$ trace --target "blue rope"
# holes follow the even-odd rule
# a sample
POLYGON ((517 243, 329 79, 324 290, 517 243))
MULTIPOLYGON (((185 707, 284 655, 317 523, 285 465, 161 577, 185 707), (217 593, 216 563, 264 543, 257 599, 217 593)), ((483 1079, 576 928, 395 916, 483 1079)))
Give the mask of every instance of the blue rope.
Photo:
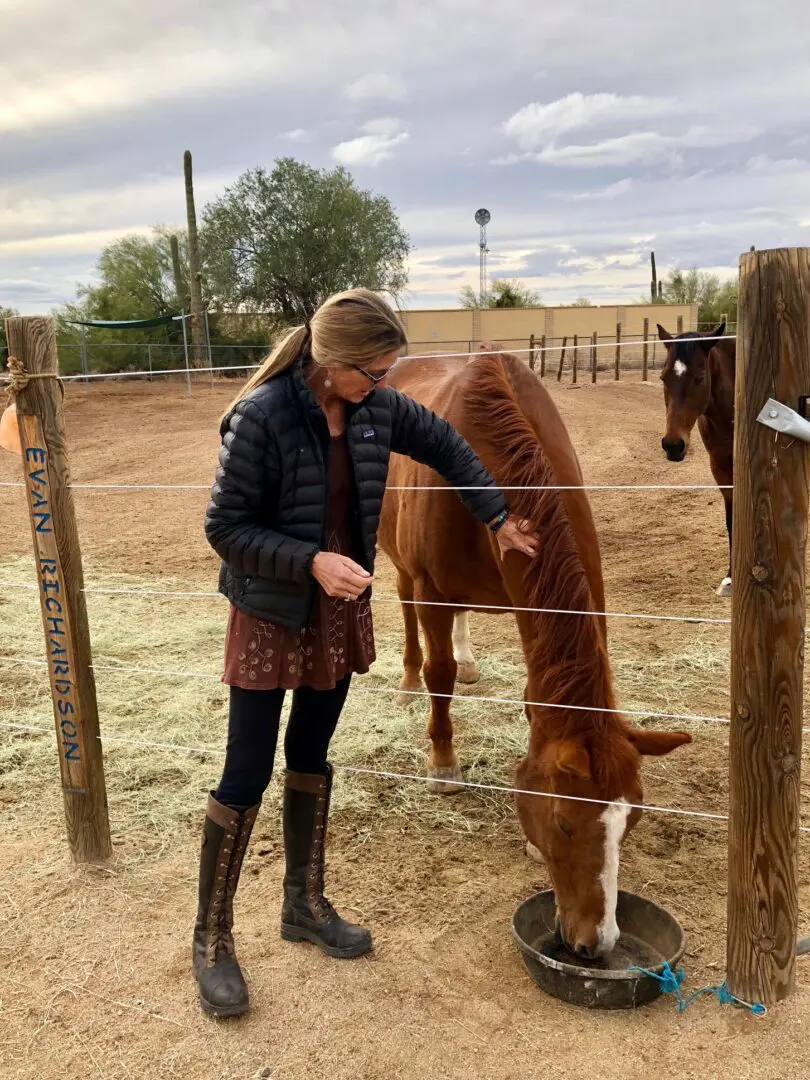
POLYGON ((718 986, 701 987, 685 997, 682 991, 682 985, 685 977, 683 967, 673 971, 668 962, 664 962, 662 973, 632 965, 628 970, 649 976, 660 984, 662 994, 671 993, 676 997, 678 1011, 683 1012, 696 998, 707 994, 716 996, 720 1004, 736 1004, 744 1006, 755 1016, 764 1016, 767 1011, 764 1005, 757 1003, 748 1003, 732 994, 725 980, 718 986))

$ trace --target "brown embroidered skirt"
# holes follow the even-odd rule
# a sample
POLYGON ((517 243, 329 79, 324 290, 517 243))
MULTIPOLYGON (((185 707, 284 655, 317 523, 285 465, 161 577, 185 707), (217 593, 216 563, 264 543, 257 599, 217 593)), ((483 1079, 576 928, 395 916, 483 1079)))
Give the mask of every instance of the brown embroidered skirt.
POLYGON ((300 686, 326 690, 331 688, 348 674, 365 674, 375 659, 373 628, 370 604, 367 599, 349 602, 339 598, 329 598, 321 588, 311 624, 297 631, 252 617, 231 606, 227 628, 223 682, 227 685, 250 689, 294 689, 300 686))

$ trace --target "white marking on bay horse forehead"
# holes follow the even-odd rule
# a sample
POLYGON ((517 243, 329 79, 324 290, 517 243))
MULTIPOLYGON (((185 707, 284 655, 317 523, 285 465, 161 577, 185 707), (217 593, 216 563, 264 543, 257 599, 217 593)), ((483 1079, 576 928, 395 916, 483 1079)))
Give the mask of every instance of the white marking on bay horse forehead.
POLYGON ((685 374, 687 370, 687 366, 683 361, 679 360, 675 360, 673 365, 673 369, 674 373, 677 377, 681 377, 685 374))
POLYGON ((616 919, 616 911, 618 888, 619 856, 621 843, 626 829, 628 818, 631 808, 624 798, 606 807, 600 818, 605 827, 604 858, 603 868, 600 878, 604 896, 604 916, 597 929, 600 955, 608 953, 616 946, 620 933, 616 919))

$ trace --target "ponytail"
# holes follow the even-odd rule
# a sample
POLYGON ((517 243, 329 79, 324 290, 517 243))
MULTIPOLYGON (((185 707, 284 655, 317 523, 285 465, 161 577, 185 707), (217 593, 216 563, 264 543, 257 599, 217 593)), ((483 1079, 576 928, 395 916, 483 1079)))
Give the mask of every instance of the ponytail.
POLYGON ((235 399, 231 402, 226 413, 231 411, 239 401, 251 391, 276 375, 290 368, 301 356, 310 336, 309 328, 303 325, 294 328, 286 333, 275 346, 257 371, 255 371, 235 399))

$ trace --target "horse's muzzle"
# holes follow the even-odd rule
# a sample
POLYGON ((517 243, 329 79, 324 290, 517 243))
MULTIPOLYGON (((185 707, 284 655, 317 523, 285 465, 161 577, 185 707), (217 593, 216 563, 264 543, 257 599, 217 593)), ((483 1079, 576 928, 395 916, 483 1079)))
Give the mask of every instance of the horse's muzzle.
POLYGON ((664 437, 661 442, 662 447, 670 461, 679 462, 685 458, 686 454, 686 442, 682 439, 675 439, 671 440, 664 437))

